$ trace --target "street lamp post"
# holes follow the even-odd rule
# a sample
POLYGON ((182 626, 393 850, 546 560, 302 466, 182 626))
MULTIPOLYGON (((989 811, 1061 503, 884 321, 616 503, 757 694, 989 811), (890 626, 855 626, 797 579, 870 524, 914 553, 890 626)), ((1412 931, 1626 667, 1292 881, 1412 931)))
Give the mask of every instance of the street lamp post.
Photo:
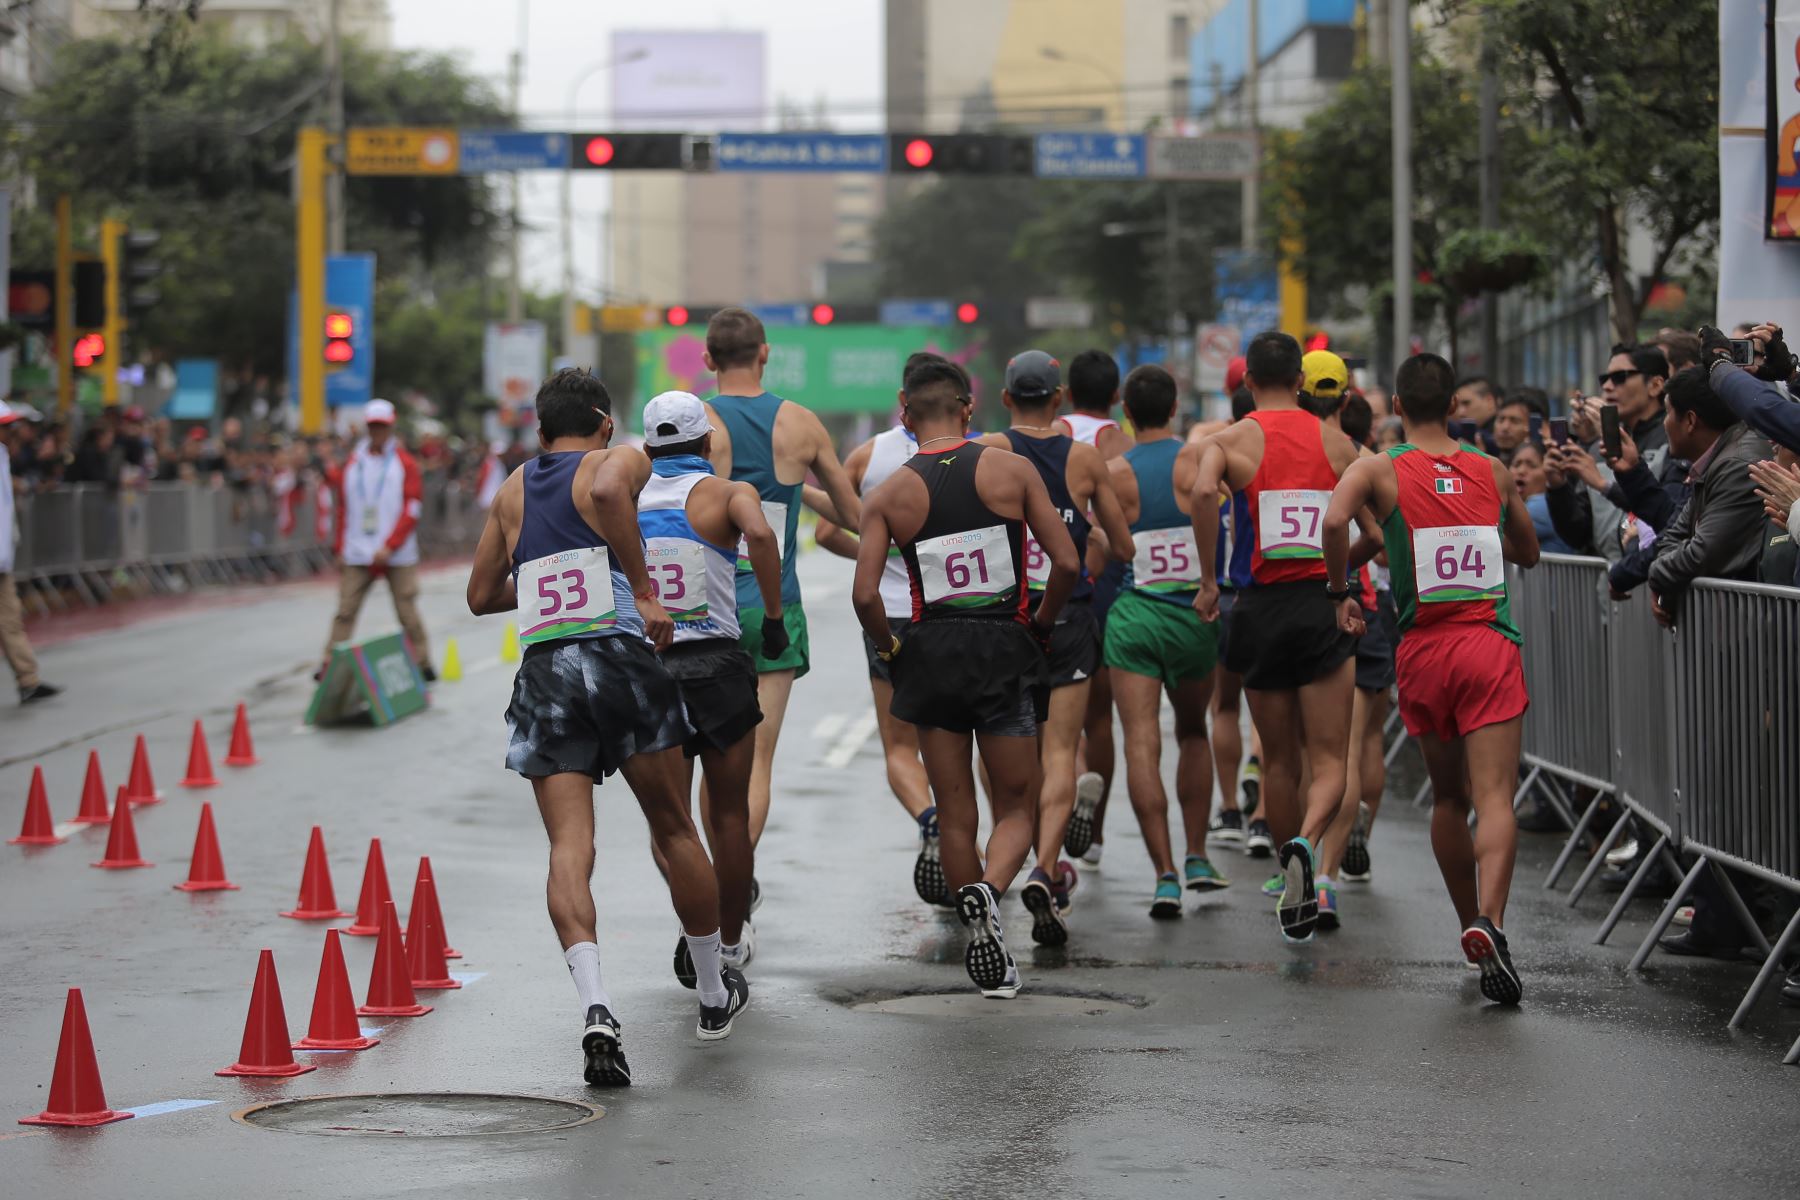
MULTIPOLYGON (((562 295, 561 313, 562 331, 562 350, 565 358, 573 355, 575 302, 575 266, 573 244, 573 225, 572 170, 565 169, 561 185, 562 295)), ((649 50, 639 48, 616 59, 592 64, 577 75, 568 89, 566 107, 567 119, 565 126, 572 133, 578 117, 577 104, 581 88, 592 77, 622 65, 640 60, 648 56, 649 50)))
MULTIPOLYGON (((1118 96, 1120 125, 1124 125, 1126 117, 1123 79, 1115 72, 1097 60, 1077 55, 1070 55, 1056 47, 1047 45, 1039 48, 1039 56, 1048 61, 1064 64, 1084 66, 1101 74, 1118 96)), ((1102 107, 1103 116, 1106 110, 1102 107)))

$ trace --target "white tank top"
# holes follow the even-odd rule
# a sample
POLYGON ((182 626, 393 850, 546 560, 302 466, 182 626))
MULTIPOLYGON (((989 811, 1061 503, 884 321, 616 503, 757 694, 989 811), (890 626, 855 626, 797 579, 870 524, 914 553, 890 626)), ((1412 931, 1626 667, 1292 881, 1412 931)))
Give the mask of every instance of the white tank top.
POLYGON ((675 621, 674 642, 679 643, 715 639, 738 639, 740 631, 735 584, 736 548, 718 546, 703 539, 693 527, 685 509, 692 489, 711 475, 698 471, 670 476, 652 475, 640 494, 638 504, 648 572, 664 607, 675 621))
POLYGON ((1098 434, 1105 428, 1119 429, 1118 422, 1109 417, 1098 417, 1082 413, 1072 412, 1058 418, 1068 427, 1073 440, 1090 445, 1097 445, 1098 434))
MULTIPOLYGON (((917 452, 917 441, 905 427, 897 427, 876 436, 873 440, 870 458, 862 480, 861 494, 868 495, 902 466, 917 452)), ((898 547, 889 545, 880 587, 885 614, 891 619, 910 620, 912 616, 912 600, 910 580, 898 547)))

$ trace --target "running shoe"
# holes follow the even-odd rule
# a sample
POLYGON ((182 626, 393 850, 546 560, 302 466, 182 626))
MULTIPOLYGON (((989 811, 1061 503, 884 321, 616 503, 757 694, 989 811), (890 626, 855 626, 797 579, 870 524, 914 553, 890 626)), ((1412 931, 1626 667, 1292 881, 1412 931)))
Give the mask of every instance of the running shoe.
POLYGON ((1258 808, 1260 800, 1261 772, 1260 760, 1255 756, 1251 756, 1242 771, 1240 785, 1242 796, 1241 809, 1246 819, 1250 818, 1258 808))
POLYGON ((1266 820, 1252 819, 1249 824, 1245 845, 1245 851, 1252 858, 1264 859, 1272 855, 1274 848, 1272 834, 1266 820))
POLYGON ((1074 857, 1083 857, 1093 843, 1094 820, 1105 789, 1103 777, 1092 771, 1078 776, 1076 783, 1076 801, 1065 836, 1064 846, 1067 853, 1074 857))
POLYGON ((1180 878, 1172 871, 1159 876, 1149 911, 1152 919, 1172 919, 1181 917, 1183 913, 1180 878))
POLYGON ((1278 898, 1282 893, 1285 887, 1285 875, 1277 874, 1270 877, 1260 888, 1261 893, 1266 897, 1272 899, 1278 898))
POLYGON ((1080 861, 1087 870, 1098 870, 1101 862, 1103 850, 1103 843, 1095 842, 1087 848, 1085 853, 1080 856, 1080 861))
POLYGON ((1318 920, 1318 897, 1314 874, 1312 848, 1304 837, 1295 837, 1282 845, 1279 855, 1284 881, 1284 888, 1278 903, 1277 913, 1283 937, 1288 943, 1310 942, 1318 920))
POLYGON ((1640 851, 1639 843, 1635 836, 1628 835, 1621 843, 1606 854, 1605 859, 1607 866, 1617 869, 1630 865, 1638 858, 1640 851))
POLYGON ((1672 919, 1671 923, 1677 926, 1691 926, 1694 916, 1694 905, 1685 905, 1678 908, 1672 919))
POLYGON ((983 992, 1003 988, 1010 969, 1017 969, 1005 945, 1004 934, 997 913, 999 897, 991 885, 983 882, 964 886, 957 891, 958 916, 971 935, 965 954, 965 966, 971 980, 983 992))
POLYGON ((1368 882, 1371 874, 1371 863, 1368 849, 1369 809, 1366 804, 1359 803, 1358 814, 1348 839, 1342 863, 1342 876, 1345 881, 1368 882))
POLYGON ((1230 881, 1210 863, 1206 857, 1192 854, 1186 856, 1184 863, 1185 886, 1189 889, 1197 892, 1222 889, 1229 886, 1230 881))
POLYGON ((1317 881, 1317 914, 1318 928, 1327 931, 1337 930, 1340 926, 1335 883, 1328 878, 1319 877, 1317 881))
POLYGON ((723 965, 741 970, 749 965, 755 955, 755 941, 753 926, 747 920, 742 928, 741 939, 737 947, 738 953, 734 955, 722 946, 720 952, 723 965))
POLYGON ((1245 839, 1245 822, 1241 810, 1221 808, 1215 815, 1209 825, 1208 839, 1230 846, 1243 846, 1245 839))
POLYGON ((44 682, 40 682, 28 688, 24 687, 19 688, 20 704, 29 704, 47 700, 62 693, 62 688, 44 682))
POLYGON ((1517 1005, 1522 997, 1522 985, 1512 965, 1506 936, 1485 917, 1480 915, 1462 935, 1461 946, 1467 959, 1481 970, 1480 989, 1485 998, 1500 1004, 1517 1005))
POLYGON ((1021 976, 1015 963, 1009 957, 1007 971, 1001 983, 993 988, 981 988, 981 994, 988 998, 1010 999, 1017 996, 1022 986, 1021 976))
POLYGON ((702 1004, 696 1035, 702 1040, 711 1041, 722 1040, 730 1036, 735 1018, 747 1007, 750 998, 749 985, 740 970, 727 966, 722 968, 721 977, 727 993, 726 1003, 716 1007, 702 1004))
POLYGON ((1022 902, 1033 918, 1032 937, 1037 944, 1047 946, 1063 946, 1068 940, 1067 926, 1057 903, 1049 877, 1041 868, 1034 868, 1021 893, 1022 902))
POLYGON ((622 1038, 620 1025, 605 1005, 595 1004, 588 1008, 582 1042, 585 1059, 584 1079, 591 1086, 625 1087, 631 1084, 630 1070, 622 1050, 622 1038))
POLYGON ((428 662, 419 664, 421 677, 425 683, 432 684, 438 682, 438 676, 436 671, 432 665, 428 662))
POLYGON ((685 989, 694 990, 697 985, 697 972, 693 963, 685 935, 679 932, 677 944, 673 958, 673 968, 676 979, 685 989))
POLYGON ((1057 865, 1054 874, 1056 882, 1052 884, 1052 894, 1060 911, 1066 916, 1072 909, 1072 896, 1079 882, 1079 874, 1073 863, 1062 859, 1057 865))
POLYGON ((920 899, 929 904, 940 905, 948 901, 947 882, 942 868, 939 829, 936 806, 931 806, 917 818, 919 828, 920 846, 913 873, 915 890, 920 899))
POLYGON ((752 875, 750 887, 750 894, 749 912, 753 914, 760 908, 762 901, 762 895, 760 885, 756 878, 752 875))

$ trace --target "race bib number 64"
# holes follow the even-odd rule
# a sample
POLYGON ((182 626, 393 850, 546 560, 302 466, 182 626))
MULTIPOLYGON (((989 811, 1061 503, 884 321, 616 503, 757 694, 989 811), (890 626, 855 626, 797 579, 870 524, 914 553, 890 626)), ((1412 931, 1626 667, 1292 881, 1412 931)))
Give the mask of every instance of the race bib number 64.
POLYGON ((1497 528, 1490 526, 1423 527, 1413 532, 1414 569, 1417 598, 1422 603, 1461 601, 1476 602, 1500 599, 1505 593, 1501 536, 1497 528))

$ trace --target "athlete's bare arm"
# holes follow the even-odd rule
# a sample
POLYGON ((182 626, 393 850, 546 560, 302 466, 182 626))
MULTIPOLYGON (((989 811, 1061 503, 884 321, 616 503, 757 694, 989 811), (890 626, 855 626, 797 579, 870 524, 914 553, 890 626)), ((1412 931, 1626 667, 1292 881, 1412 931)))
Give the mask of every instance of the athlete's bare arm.
POLYGON ((733 464, 732 445, 729 430, 711 404, 703 404, 712 432, 708 458, 720 478, 730 479, 733 464))
POLYGON ((1506 559, 1527 568, 1534 567, 1540 559, 1540 545, 1525 501, 1518 493, 1510 471, 1495 458, 1493 465, 1496 484, 1500 492, 1504 515, 1503 534, 1503 554, 1506 559))
POLYGON ((1103 536, 1110 557, 1116 561, 1130 561, 1135 553, 1135 546, 1106 461, 1096 448, 1078 442, 1070 448, 1069 474, 1078 478, 1081 487, 1070 486, 1078 504, 1093 513, 1095 525, 1103 536))
POLYGON ((591 523, 606 542, 613 561, 626 577, 649 638, 658 650, 666 649, 672 640, 673 622, 656 597, 642 551, 642 539, 635 499, 650 476, 650 462, 642 452, 625 446, 589 452, 588 458, 594 462, 586 496, 592 511, 591 523))
POLYGON ((829 433, 815 414, 789 401, 783 408, 781 416, 792 410, 799 414, 798 420, 810 444, 810 455, 805 461, 805 468, 816 476, 835 511, 836 523, 848 529, 860 529, 861 501, 837 454, 829 433))
MULTIPOLYGON (((1322 546, 1326 564, 1328 586, 1335 591, 1348 589, 1349 572, 1353 569, 1349 539, 1349 525, 1366 519, 1369 506, 1377 499, 1383 473, 1391 490, 1395 487, 1391 460, 1381 457, 1355 461, 1345 470, 1333 491, 1321 528, 1322 546)), ((1353 593, 1337 603, 1339 629, 1359 635, 1365 630, 1360 597, 1353 593)))
POLYGON ((1107 461, 1108 477, 1118 498, 1123 516, 1128 524, 1137 519, 1141 511, 1141 495, 1136 476, 1128 461, 1121 457, 1107 461))
POLYGON ((887 500, 897 487, 909 483, 898 475, 887 481, 870 496, 862 514, 860 544, 852 587, 852 603, 861 626, 874 645, 880 648, 891 647, 893 637, 880 592, 880 583, 885 567, 888 547, 893 538, 887 511, 887 500))
MULTIPOLYGON (((807 504, 822 516, 815 530, 815 541, 820 547, 837 556, 854 560, 858 555, 858 540, 855 534, 847 530, 836 520, 835 511, 827 515, 820 506, 820 501, 829 504, 829 498, 822 489, 807 485, 803 492, 807 504)), ((863 493, 863 483, 874 446, 874 439, 869 439, 855 449, 844 462, 844 468, 859 496, 863 493)))
POLYGON ((1213 621, 1219 617, 1219 587, 1216 571, 1219 527, 1216 498, 1227 483, 1229 472, 1229 455, 1219 435, 1199 446, 1199 460, 1189 501, 1189 510, 1201 572, 1201 580, 1192 605, 1203 621, 1213 621))
POLYGON ((515 585, 511 569, 511 546, 516 542, 523 488, 522 469, 515 471, 502 486, 490 510, 476 550, 466 593, 466 600, 471 613, 478 616, 514 610, 517 605, 515 585))
POLYGON ((729 484, 727 511, 736 533, 743 537, 762 601, 765 618, 779 618, 782 613, 781 588, 781 556, 776 535, 763 513, 758 492, 752 484, 740 481, 729 484))
POLYGON ((985 454, 977 467, 977 492, 982 495, 981 481, 983 473, 989 469, 989 460, 1016 483, 1026 526, 1050 559, 1049 575, 1034 620, 1041 630, 1048 630, 1054 625, 1077 580, 1080 562, 1062 516, 1051 503, 1047 489, 1036 469, 1022 459, 1012 455, 985 454))

